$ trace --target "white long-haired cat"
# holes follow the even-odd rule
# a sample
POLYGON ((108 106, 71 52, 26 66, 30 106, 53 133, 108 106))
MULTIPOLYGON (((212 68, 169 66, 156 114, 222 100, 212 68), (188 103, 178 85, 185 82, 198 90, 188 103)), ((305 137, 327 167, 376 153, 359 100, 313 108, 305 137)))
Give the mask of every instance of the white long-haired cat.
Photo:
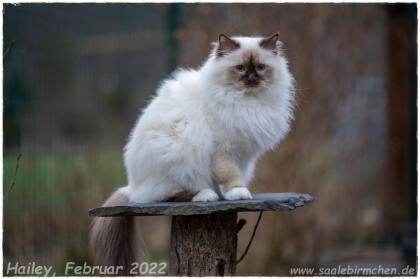
MULTIPOLYGON (((157 91, 156 96, 140 116, 126 146, 124 156, 128 179, 128 186, 118 189, 108 200, 105 205, 130 201, 139 203, 169 200, 181 193, 191 193, 193 202, 214 201, 220 199, 235 200, 253 198, 247 188, 252 178, 257 160, 263 153, 277 145, 286 135, 293 115, 294 93, 294 81, 282 52, 278 33, 266 38, 256 37, 228 37, 221 34, 209 57, 202 67, 197 70, 178 70, 171 79, 165 80, 157 91)), ((127 266, 138 259, 140 250, 134 244, 134 228, 131 217, 115 217, 113 218, 96 218, 92 229, 91 240, 97 259, 101 264, 127 266)))

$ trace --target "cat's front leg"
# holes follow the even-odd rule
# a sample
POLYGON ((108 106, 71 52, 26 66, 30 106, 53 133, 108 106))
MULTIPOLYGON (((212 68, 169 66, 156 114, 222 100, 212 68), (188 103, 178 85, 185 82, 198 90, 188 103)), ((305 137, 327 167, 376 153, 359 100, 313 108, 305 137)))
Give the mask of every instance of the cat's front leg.
POLYGON ((217 150, 212 157, 211 169, 212 171, 213 177, 218 184, 222 186, 222 191, 226 200, 233 200, 252 199, 252 195, 247 188, 243 179, 240 171, 233 158, 229 153, 219 150, 217 150))

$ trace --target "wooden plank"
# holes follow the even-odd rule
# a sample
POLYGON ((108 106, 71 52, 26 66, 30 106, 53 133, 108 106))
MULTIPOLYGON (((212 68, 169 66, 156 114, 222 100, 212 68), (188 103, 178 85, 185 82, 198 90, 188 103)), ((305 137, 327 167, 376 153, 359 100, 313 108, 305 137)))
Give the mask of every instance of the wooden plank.
POLYGON ((258 211, 288 211, 304 205, 312 201, 313 197, 309 194, 293 193, 263 193, 259 194, 255 194, 252 200, 243 200, 231 201, 223 200, 212 202, 161 202, 136 204, 132 203, 103 207, 94 208, 89 211, 90 216, 108 217, 117 216, 142 216, 165 215, 198 215, 222 212, 235 212, 258 211))

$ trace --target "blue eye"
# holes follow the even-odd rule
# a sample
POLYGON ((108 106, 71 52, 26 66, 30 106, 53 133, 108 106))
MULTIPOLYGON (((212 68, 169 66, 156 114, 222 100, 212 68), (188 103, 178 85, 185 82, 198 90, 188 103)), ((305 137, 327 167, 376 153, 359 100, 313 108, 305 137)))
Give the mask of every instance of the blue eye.
POLYGON ((242 72, 246 69, 245 68, 244 65, 240 64, 242 65, 236 65, 235 68, 237 71, 242 72))
POLYGON ((258 64, 256 68, 257 68, 258 71, 264 71, 266 69, 266 65, 264 64, 258 64))

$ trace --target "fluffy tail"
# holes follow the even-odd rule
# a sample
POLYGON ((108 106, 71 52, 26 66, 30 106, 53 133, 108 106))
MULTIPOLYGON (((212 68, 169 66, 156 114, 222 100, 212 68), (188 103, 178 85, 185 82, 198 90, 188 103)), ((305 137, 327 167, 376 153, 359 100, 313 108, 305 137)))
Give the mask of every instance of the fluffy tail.
MULTIPOLYGON (((133 216, 122 216, 120 217, 95 217, 92 223, 90 234, 90 245, 94 256, 95 264, 102 266, 122 266, 122 268, 116 268, 118 275, 130 275, 129 273, 132 263, 136 262, 140 263, 144 261, 145 255, 145 247, 144 242, 139 233, 136 233, 136 224, 133 216)), ((124 190, 126 188, 120 188, 110 196, 103 206, 107 206, 115 204, 122 204, 128 202, 128 197, 124 190)))

